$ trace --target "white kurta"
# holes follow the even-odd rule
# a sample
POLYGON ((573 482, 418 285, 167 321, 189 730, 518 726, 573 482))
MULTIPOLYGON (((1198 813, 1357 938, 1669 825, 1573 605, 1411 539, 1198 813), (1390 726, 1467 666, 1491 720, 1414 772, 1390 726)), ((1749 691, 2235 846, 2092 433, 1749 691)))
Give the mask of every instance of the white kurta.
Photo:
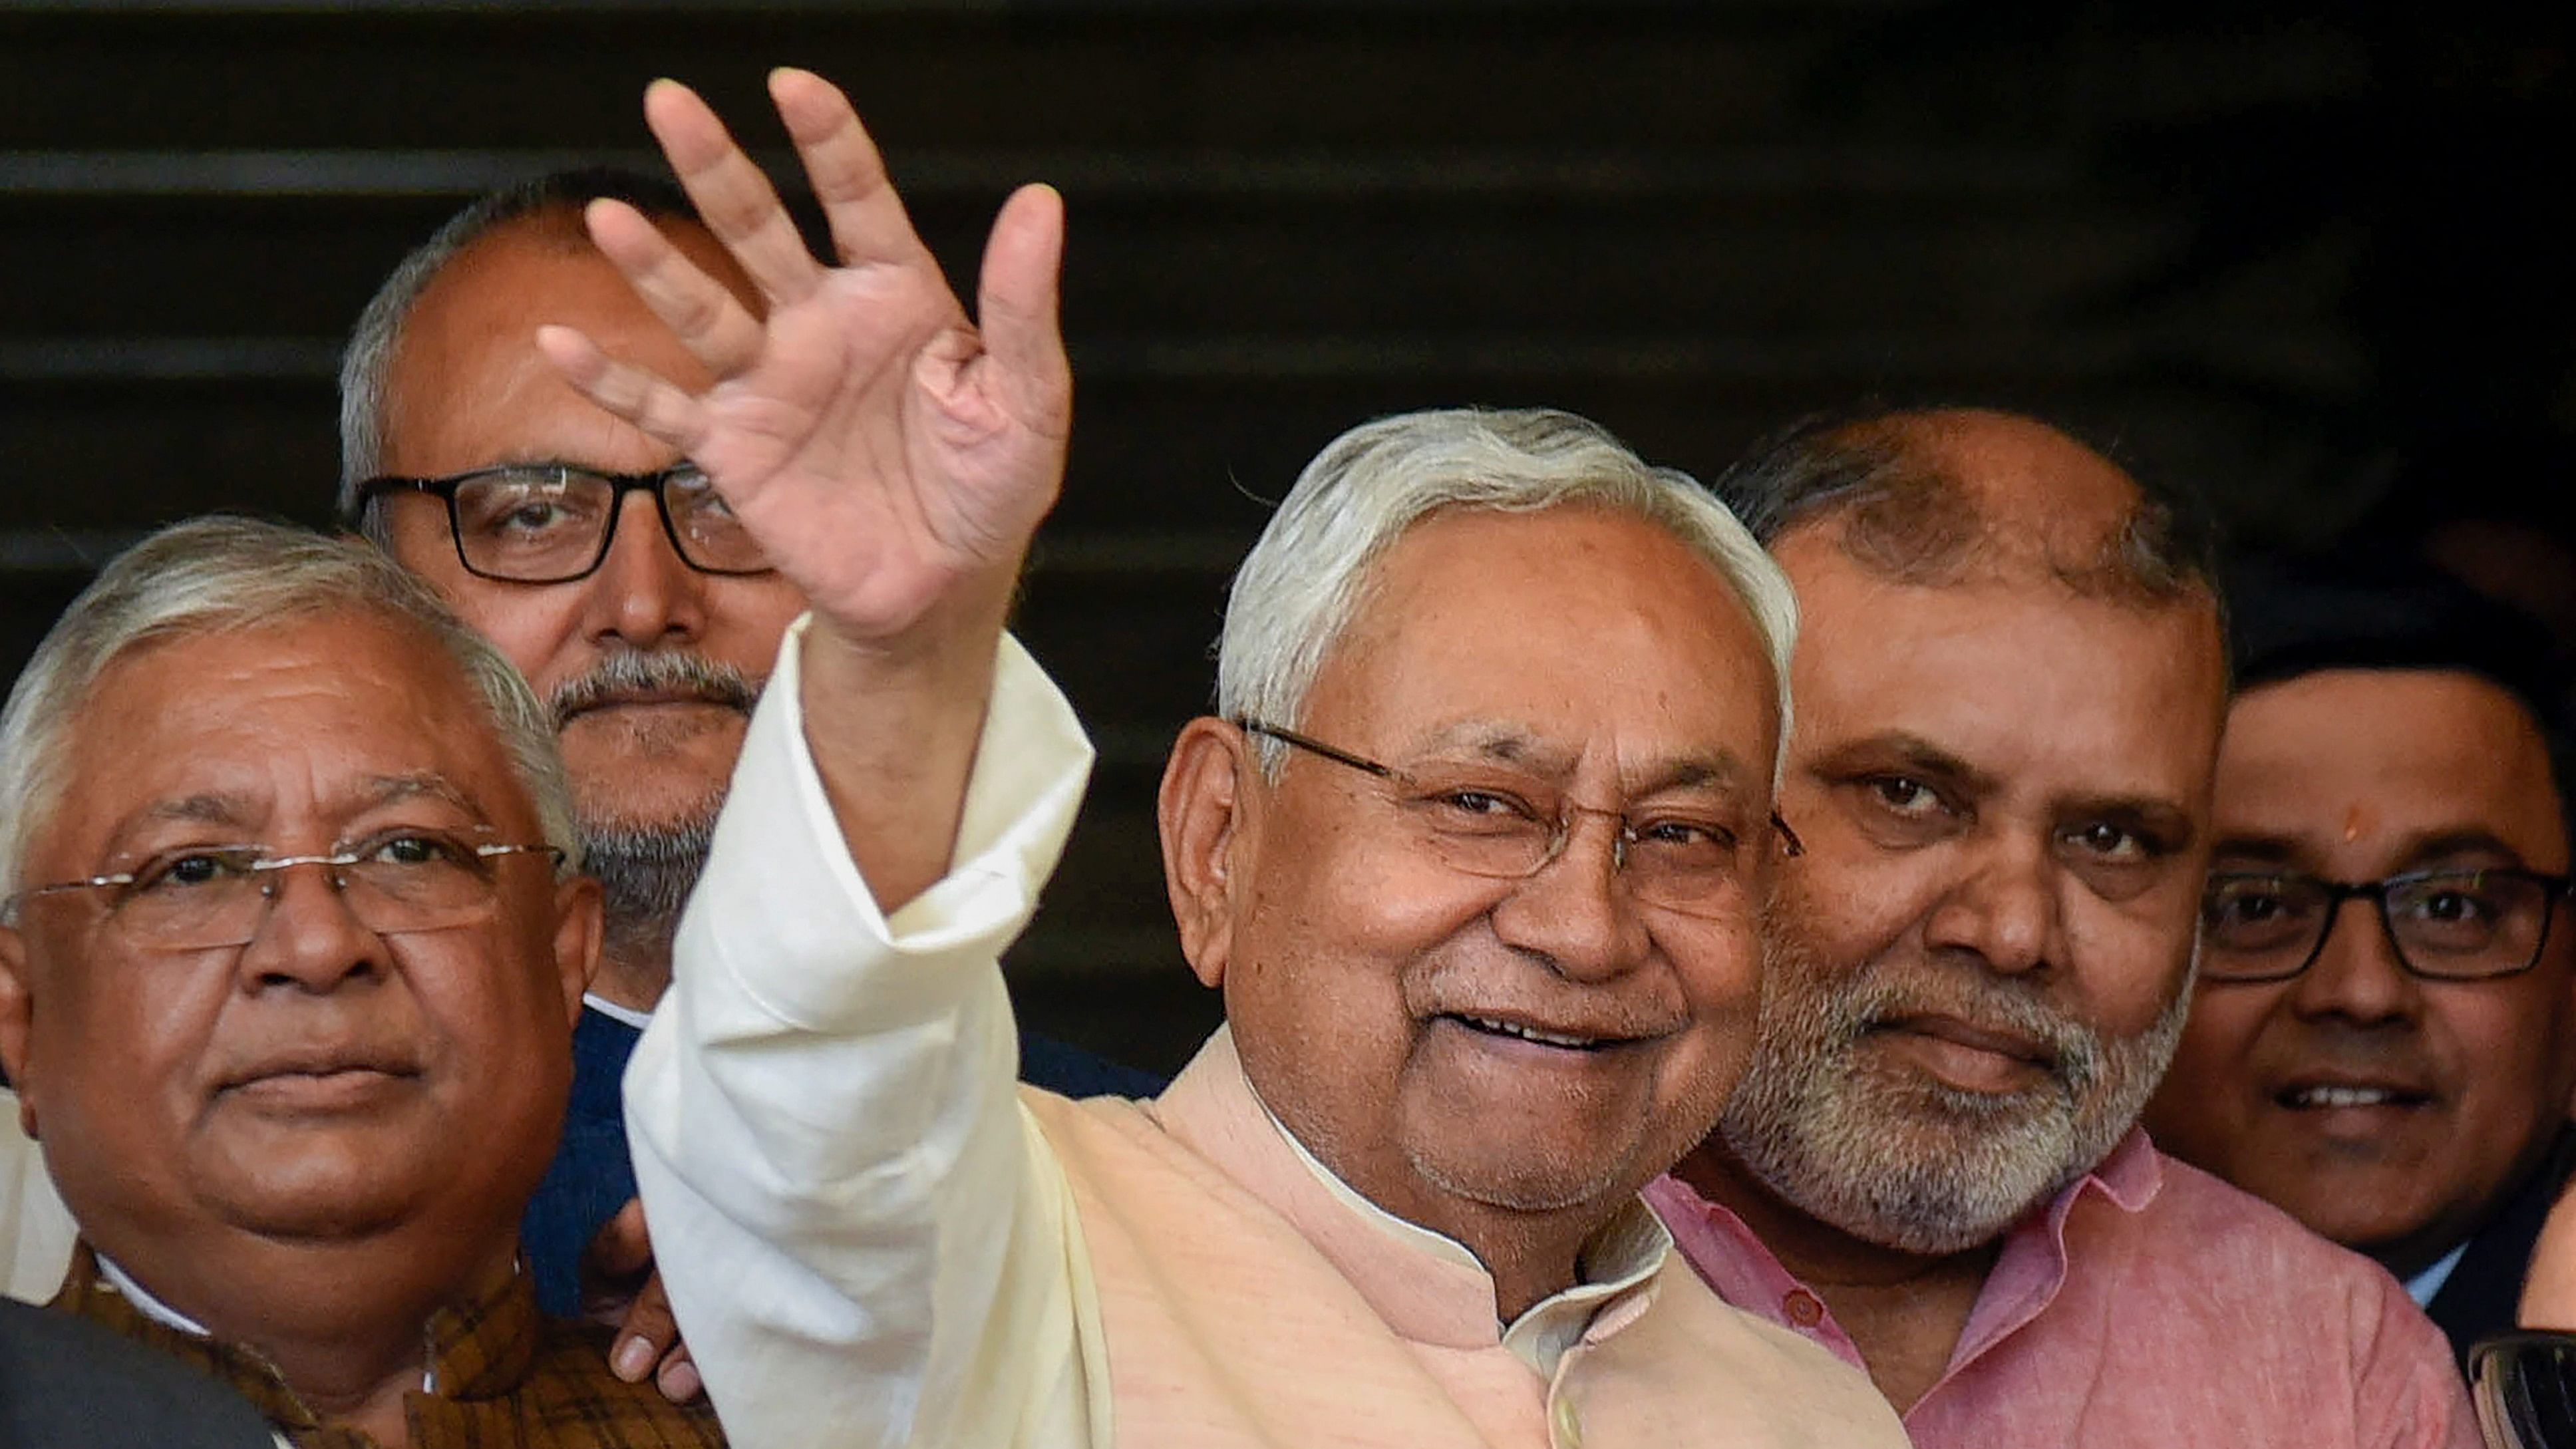
POLYGON ((803 739, 796 654, 793 630, 748 736, 709 865, 676 940, 675 981, 629 1066, 625 1095, 639 1178, 674 1308, 733 1442, 750 1447, 1380 1445, 1443 1449, 1498 1445, 1676 1446, 1903 1445, 1902 1429, 1865 1377, 1800 1339, 1725 1306, 1682 1264, 1648 1214, 1623 1213, 1587 1253, 1586 1281, 1498 1325, 1491 1280, 1464 1249, 1378 1211, 1293 1144, 1255 1099, 1223 1032, 1158 1102, 1072 1102, 1014 1085, 1015 1035, 997 957, 1028 919, 1079 805, 1091 752, 1066 703, 1017 645, 1005 640, 950 875, 886 920, 851 861, 803 739))

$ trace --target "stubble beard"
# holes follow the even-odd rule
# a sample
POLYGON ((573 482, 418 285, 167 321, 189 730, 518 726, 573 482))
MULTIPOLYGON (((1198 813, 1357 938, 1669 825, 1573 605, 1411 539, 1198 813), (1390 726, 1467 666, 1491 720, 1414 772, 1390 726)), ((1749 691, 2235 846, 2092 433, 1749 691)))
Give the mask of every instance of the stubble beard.
POLYGON ((2177 1048, 2191 1003, 2188 973, 2152 1025, 2136 1036, 2114 1039, 2068 1016, 2024 978, 1998 975, 1971 961, 1876 959, 1838 970, 1797 935, 1798 903, 1782 893, 1765 912, 1765 988, 1753 1058, 1717 1129, 1727 1151, 1784 1201, 1862 1241, 1921 1255, 1947 1255, 1983 1244, 2100 1164, 2134 1125, 2177 1048), (2044 1045, 2052 1062, 2045 1083, 2015 1094, 1966 1093, 1864 1052, 1863 1041, 1883 1023, 1932 1012, 2027 1036, 2044 1045))
MULTIPOLYGON (((575 799, 575 830, 584 851, 584 870, 601 884, 608 957, 652 976, 655 993, 667 977, 669 950, 682 912, 707 863, 728 780, 719 777, 701 797, 662 819, 641 819, 603 814, 593 800, 575 799)), ((575 717, 625 694, 646 693, 693 698, 749 715, 764 683, 740 670, 696 654, 672 650, 629 650, 607 655, 591 669, 557 687, 549 701, 559 732, 575 717)))

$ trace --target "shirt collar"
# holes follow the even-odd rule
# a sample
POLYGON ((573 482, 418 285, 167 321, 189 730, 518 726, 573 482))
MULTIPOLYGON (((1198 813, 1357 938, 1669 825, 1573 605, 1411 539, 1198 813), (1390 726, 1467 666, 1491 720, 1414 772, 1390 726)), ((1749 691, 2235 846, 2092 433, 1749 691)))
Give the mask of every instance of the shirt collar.
MULTIPOLYGON (((1648 1286, 1674 1249, 1671 1233, 1642 1200, 1632 1198, 1586 1242, 1577 1258, 1577 1283, 1531 1306, 1507 1326, 1493 1321, 1493 1284, 1479 1258, 1457 1241, 1384 1210, 1326 1167, 1267 1107, 1244 1074, 1232 1046, 1229 1027, 1222 1027, 1162 1101, 1190 1117, 1202 1094, 1219 1111, 1228 1097, 1248 1103, 1301 1176, 1341 1213, 1363 1225, 1371 1238, 1442 1266, 1433 1279, 1454 1282, 1479 1297, 1488 1343, 1496 1341, 1539 1374, 1552 1378, 1559 1360, 1611 1307, 1648 1286)), ((1383 1312, 1389 1312, 1368 1281, 1376 1277, 1327 1238, 1318 1238, 1317 1247, 1335 1259, 1383 1312)), ((1294 1220, 1300 1216, 1289 1203, 1270 1204, 1294 1220)), ((1392 1326, 1407 1331, 1398 1313, 1388 1313, 1392 1326)))
MULTIPOLYGON (((1957 1370, 2040 1315, 2063 1287, 2068 1271, 2067 1222, 2082 1201, 2096 1195, 2116 1210, 2132 1216, 2145 1212, 2162 1190, 2162 1160, 2143 1131, 2133 1128, 2099 1165, 2006 1228, 1997 1259, 1980 1290, 1952 1356, 1949 1373, 1957 1370)), ((1737 1215, 1669 1175, 1648 1186, 1644 1199, 1681 1228, 1693 1266, 1726 1303, 1815 1338, 1856 1367, 1862 1363, 1857 1349, 1814 1292, 1796 1278, 1737 1215)))
POLYGON ((610 1000, 596 993, 586 992, 583 998, 584 1004, 587 1009, 640 1032, 649 1025, 653 1014, 648 1010, 639 1010, 610 1000))

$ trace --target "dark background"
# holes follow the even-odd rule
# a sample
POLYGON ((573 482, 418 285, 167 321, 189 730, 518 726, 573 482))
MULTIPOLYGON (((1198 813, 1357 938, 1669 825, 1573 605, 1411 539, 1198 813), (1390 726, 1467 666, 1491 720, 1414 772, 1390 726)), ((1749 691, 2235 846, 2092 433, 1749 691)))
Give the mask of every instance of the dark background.
POLYGON ((2315 17, 2270 0, 2073 3, 1756 0, 1732 4, 914 4, 0 3, 0 669, 11 670, 92 566, 143 527, 217 506, 323 521, 336 472, 331 371, 344 329, 390 265, 473 192, 576 159, 646 160, 636 98, 661 73, 698 84, 756 145, 776 145, 758 79, 775 62, 813 66, 850 89, 951 275, 967 276, 993 207, 1020 180, 1052 180, 1071 204, 1067 323, 1079 381, 1072 474, 1030 582, 1020 629, 1091 721, 1103 758, 1073 851, 1011 969, 1035 1025, 1157 1067, 1177 1064, 1215 1014, 1172 947, 1149 811, 1164 746, 1202 702, 1226 573, 1302 461, 1343 426, 1385 411, 1461 402, 1571 406, 1612 426, 1653 459, 1712 474, 1754 436, 1809 409, 1865 397, 2007 403, 2072 423, 2137 466, 2196 486, 2243 538, 2408 549, 2466 504, 2561 539, 2576 411, 2576 114, 2569 6, 2356 6, 2315 17))

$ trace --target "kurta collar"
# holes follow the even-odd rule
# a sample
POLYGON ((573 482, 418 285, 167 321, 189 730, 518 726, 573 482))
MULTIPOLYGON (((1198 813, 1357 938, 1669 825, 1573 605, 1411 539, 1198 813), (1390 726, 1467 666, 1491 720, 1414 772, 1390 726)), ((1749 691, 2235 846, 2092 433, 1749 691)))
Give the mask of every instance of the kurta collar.
POLYGON ((1227 1027, 1221 1027, 1151 1109, 1171 1130, 1298 1228, 1399 1334, 1420 1342, 1461 1349, 1504 1347, 1539 1374, 1552 1378, 1561 1356, 1613 1307, 1644 1291, 1673 1249, 1672 1235, 1642 1201, 1632 1198, 1585 1245, 1578 1257, 1578 1283, 1535 1304, 1508 1326, 1496 1321, 1493 1280, 1473 1253, 1455 1240, 1385 1211, 1331 1171, 1268 1110, 1245 1076, 1227 1027))

